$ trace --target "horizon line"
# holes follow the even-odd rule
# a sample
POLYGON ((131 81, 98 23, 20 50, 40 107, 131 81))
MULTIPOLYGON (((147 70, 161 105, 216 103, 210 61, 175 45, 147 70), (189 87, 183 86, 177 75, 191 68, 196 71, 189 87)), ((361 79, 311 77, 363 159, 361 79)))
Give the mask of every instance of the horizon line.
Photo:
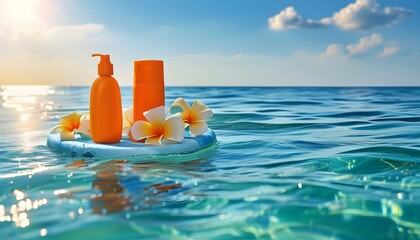
MULTIPOLYGON (((284 88, 290 87, 297 88, 316 87, 323 88, 321 87, 330 88, 367 88, 371 87, 378 88, 390 88, 394 87, 401 88, 416 88, 420 87, 420 85, 165 85, 165 87, 214 87, 218 88, 223 87, 229 88, 242 87, 249 87, 268 88, 273 87, 284 88)), ((91 87, 91 85, 55 85, 33 84, 0 84, 0 88, 7 87, 33 86, 46 87, 91 87)), ((132 85, 120 85, 120 87, 132 87, 132 85)))

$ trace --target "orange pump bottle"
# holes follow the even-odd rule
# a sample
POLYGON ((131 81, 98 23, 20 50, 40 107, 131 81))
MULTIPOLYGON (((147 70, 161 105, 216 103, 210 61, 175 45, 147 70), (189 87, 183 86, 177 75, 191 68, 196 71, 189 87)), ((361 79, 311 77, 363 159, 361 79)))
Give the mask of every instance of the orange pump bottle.
POLYGON ((146 120, 143 114, 144 112, 156 107, 163 106, 165 105, 164 80, 164 76, 163 61, 159 60, 140 60, 138 61, 134 61, 134 75, 133 98, 133 112, 134 122, 140 120, 146 120))
POLYGON ((90 125, 92 140, 96 143, 116 143, 120 142, 122 135, 122 109, 120 88, 116 79, 112 77, 113 73, 113 64, 111 63, 109 55, 96 54, 92 54, 92 58, 98 56, 102 59, 98 65, 98 73, 99 77, 93 82, 90 94, 90 125))

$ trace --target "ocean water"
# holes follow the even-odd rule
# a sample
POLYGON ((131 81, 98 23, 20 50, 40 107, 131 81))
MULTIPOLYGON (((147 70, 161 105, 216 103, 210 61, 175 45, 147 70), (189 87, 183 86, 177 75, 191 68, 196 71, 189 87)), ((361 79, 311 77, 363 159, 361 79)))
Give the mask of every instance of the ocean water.
MULTIPOLYGON (((274 239, 420 239, 420 88, 326 88, 170 87, 166 89, 167 105, 180 96, 190 101, 199 99, 215 111, 215 116, 207 123, 217 134, 219 143, 208 150, 193 154, 175 155, 135 159, 104 159, 80 158, 54 151, 46 147, 46 137, 60 116, 75 110, 82 112, 88 111, 90 87, 2 86, 1 91, 0 122, 0 236, 4 239, 274 239), (185 162, 174 164, 164 161, 175 158, 185 162)), ((121 88, 124 108, 131 106, 131 87, 121 88)))

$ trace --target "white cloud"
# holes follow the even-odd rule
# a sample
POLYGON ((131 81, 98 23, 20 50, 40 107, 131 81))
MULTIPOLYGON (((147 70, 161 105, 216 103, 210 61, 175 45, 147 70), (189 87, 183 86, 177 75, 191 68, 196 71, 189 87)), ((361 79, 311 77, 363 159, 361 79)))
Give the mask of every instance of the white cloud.
POLYGON ((88 23, 89 24, 77 25, 73 25, 59 26, 49 29, 47 29, 44 33, 46 37, 58 38, 69 37, 73 39, 74 40, 79 40, 83 38, 92 33, 100 32, 104 29, 104 25, 100 24, 88 23))
POLYGON ((290 6, 281 11, 276 15, 268 19, 269 27, 272 30, 278 30, 298 28, 319 28, 327 26, 328 24, 327 22, 317 21, 310 19, 306 19, 299 15, 294 8, 295 7, 290 6))
POLYGON ((359 42, 356 44, 351 44, 346 47, 348 54, 350 57, 359 55, 365 52, 366 52, 376 46, 380 45, 382 42, 382 36, 379 34, 372 34, 372 35, 360 38, 359 42))
POLYGON ((413 12, 410 10, 405 9, 401 7, 387 7, 383 8, 374 0, 358 0, 354 3, 352 3, 347 6, 334 14, 332 18, 333 22, 339 27, 345 30, 351 30, 360 29, 364 30, 379 26, 394 24, 399 20, 403 18, 412 14, 413 12))
MULTIPOLYGON (((379 34, 375 33, 368 36, 361 37, 357 43, 353 44, 349 44, 345 47, 336 43, 328 45, 324 53, 318 55, 318 57, 327 58, 334 57, 338 57, 348 59, 371 53, 373 51, 383 44, 383 37, 379 34)), ((383 57, 392 55, 396 53, 400 48, 386 46, 381 52, 376 55, 383 57)))
POLYGON ((377 56, 383 58, 392 56, 396 54, 400 51, 400 48, 397 46, 385 46, 383 50, 379 52, 377 56))
POLYGON ((80 47, 88 45, 95 41, 97 34, 101 33, 104 29, 104 25, 89 23, 87 24, 58 26, 50 28, 45 27, 31 30, 24 30, 9 32, 9 34, 0 36, 0 42, 2 42, 2 46, 0 48, 5 47, 9 48, 9 50, 16 52, 31 52, 46 55, 50 52, 55 52, 60 49, 60 52, 70 50, 80 49, 80 47))
POLYGON ((329 57, 336 56, 344 56, 345 54, 345 52, 342 46, 338 44, 331 44, 329 45, 328 45, 325 53, 323 53, 327 56, 331 56, 329 57))
POLYGON ((297 13, 295 9, 291 6, 287 7, 278 14, 268 19, 270 30, 280 30, 298 28, 320 28, 334 25, 344 30, 365 30, 380 26, 388 26, 394 24, 400 20, 414 13, 413 11, 400 7, 386 7, 382 8, 375 0, 356 0, 356 2, 348 5, 337 12, 331 17, 327 17, 320 20, 307 19, 297 13))

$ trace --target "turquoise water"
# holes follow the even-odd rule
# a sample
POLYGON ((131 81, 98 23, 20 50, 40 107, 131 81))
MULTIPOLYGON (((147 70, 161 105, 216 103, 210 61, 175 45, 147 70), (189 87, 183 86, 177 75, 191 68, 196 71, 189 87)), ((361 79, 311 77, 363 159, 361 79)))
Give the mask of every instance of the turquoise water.
MULTIPOLYGON (((198 87, 166 88, 167 104, 180 96, 190 101, 199 99, 213 109, 216 115, 208 124, 216 132, 219 142, 217 146, 196 154, 130 159, 83 159, 53 151, 45 145, 49 129, 58 122, 57 117, 75 110, 88 111, 89 87, 22 87, 2 86, 1 91, 0 118, 0 236, 4 239, 293 239, 420 239, 420 88, 226 88, 198 87), (173 164, 159 162, 170 159, 189 160, 183 163, 173 164)), ((131 88, 122 88, 124 108, 131 105, 131 88)))

